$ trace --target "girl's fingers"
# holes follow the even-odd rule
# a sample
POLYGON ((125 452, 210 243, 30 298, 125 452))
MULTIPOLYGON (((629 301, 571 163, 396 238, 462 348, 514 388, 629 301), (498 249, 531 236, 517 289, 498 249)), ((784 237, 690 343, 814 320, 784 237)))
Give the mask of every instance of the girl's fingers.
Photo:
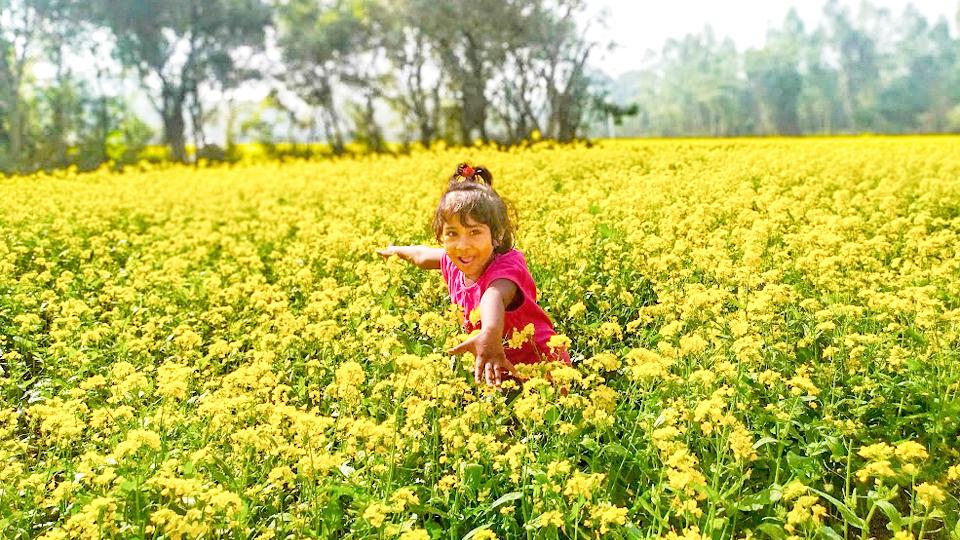
POLYGON ((520 379, 520 374, 512 363, 508 360, 504 360, 500 366, 503 371, 508 373, 515 378, 520 379))
POLYGON ((494 367, 492 363, 487 363, 485 367, 485 379, 488 386, 494 386, 494 367))
POLYGON ((478 356, 475 361, 474 376, 475 374, 475 384, 479 384, 481 380, 481 373, 483 365, 482 359, 478 356))
MULTIPOLYGON (((476 335, 459 344, 447 350, 447 354, 454 355, 459 355, 463 353, 468 351, 476 353, 474 349, 476 335)), ((479 363, 479 356, 477 359, 479 363)))

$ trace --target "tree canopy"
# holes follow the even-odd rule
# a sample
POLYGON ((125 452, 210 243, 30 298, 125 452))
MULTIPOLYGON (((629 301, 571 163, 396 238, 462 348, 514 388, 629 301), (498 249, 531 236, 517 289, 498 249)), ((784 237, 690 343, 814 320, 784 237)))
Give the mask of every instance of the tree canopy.
POLYGON ((912 6, 897 14, 865 2, 854 12, 835 0, 825 2, 819 24, 807 25, 792 9, 768 35, 764 46, 743 51, 711 30, 668 40, 655 57, 638 61, 638 69, 614 80, 594 67, 599 52, 606 45, 587 38, 586 0, 208 0, 0 0, 0 171, 11 172, 75 165, 85 168, 137 159, 148 142, 163 144, 170 159, 229 158, 236 140, 251 137, 278 152, 277 142, 322 143, 334 154, 359 145, 371 151, 387 151, 390 143, 413 144, 494 142, 509 145, 540 138, 564 141, 593 136, 691 136, 790 135, 877 132, 904 133, 960 131, 960 42, 945 19, 930 21, 912 6), (236 95, 267 95, 260 104, 237 103, 236 95), (158 122, 137 101, 150 102, 158 122))

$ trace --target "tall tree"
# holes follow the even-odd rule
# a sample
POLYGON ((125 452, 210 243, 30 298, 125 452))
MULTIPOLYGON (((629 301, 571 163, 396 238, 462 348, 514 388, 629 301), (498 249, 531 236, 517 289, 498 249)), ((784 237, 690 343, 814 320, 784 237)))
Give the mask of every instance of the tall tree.
POLYGON ((204 83, 223 79, 234 70, 233 50, 240 47, 263 48, 265 30, 272 14, 264 0, 94 0, 93 18, 111 28, 117 42, 116 56, 125 65, 135 68, 163 123, 163 140, 169 147, 175 160, 186 160, 186 131, 185 109, 190 98, 192 107, 191 114, 198 143, 202 144, 202 88, 204 83))
POLYGON ((850 14, 848 9, 839 5, 838 0, 829 0, 825 6, 827 38, 839 58, 840 90, 847 129, 855 132, 873 128, 875 121, 874 107, 879 79, 879 61, 874 39, 865 31, 857 27, 850 14))
MULTIPOLYGON (((364 77, 358 73, 372 74, 369 70, 372 60, 363 56, 372 52, 369 2, 362 0, 333 0, 326 2, 311 0, 291 0, 278 7, 278 41, 284 60, 282 77, 285 83, 306 103, 317 111, 327 141, 336 154, 344 151, 345 123, 341 110, 344 101, 335 94, 347 84, 363 87, 364 77), (354 66, 360 63, 365 64, 358 72, 354 66)), ((367 104, 372 115, 373 97, 368 95, 367 104)))
POLYGON ((762 50, 748 52, 745 58, 745 67, 748 79, 751 83, 761 107, 761 115, 767 124, 767 132, 788 135, 795 135, 800 133, 798 106, 803 87, 803 79, 800 73, 801 53, 805 40, 803 23, 796 11, 791 9, 788 13, 781 28, 768 31, 766 43, 762 50))
POLYGON ((381 1, 371 14, 376 20, 381 33, 384 56, 389 64, 388 74, 383 91, 385 100, 400 116, 405 140, 412 140, 414 132, 418 141, 425 147, 429 147, 441 133, 441 121, 442 93, 446 81, 435 60, 437 54, 430 41, 429 32, 421 23, 415 10, 417 5, 408 0, 381 1))
POLYGON ((438 63, 456 103, 456 119, 461 143, 468 144, 475 139, 489 140, 488 123, 490 107, 488 90, 492 80, 503 67, 511 39, 522 32, 521 2, 504 2, 500 0, 451 0, 437 3, 432 0, 411 0, 408 6, 438 57, 438 63))
POLYGON ((27 106, 23 94, 30 56, 36 47, 39 33, 40 17, 38 8, 39 0, 0 0, 0 142, 6 149, 5 156, 0 153, 1 168, 9 170, 18 168, 26 161, 28 132, 30 125, 27 106))

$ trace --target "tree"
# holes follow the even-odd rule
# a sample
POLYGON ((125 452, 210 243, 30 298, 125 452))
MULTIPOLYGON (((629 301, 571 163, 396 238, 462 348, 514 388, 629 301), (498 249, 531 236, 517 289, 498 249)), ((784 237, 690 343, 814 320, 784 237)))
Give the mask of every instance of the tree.
POLYGON ((135 69, 163 121, 163 140, 169 147, 175 160, 186 161, 185 107, 191 107, 191 118, 195 132, 195 143, 203 144, 202 126, 203 118, 201 89, 204 83, 226 80, 235 70, 233 50, 242 47, 261 49, 264 44, 265 29, 270 21, 271 12, 263 0, 95 0, 92 12, 93 20, 107 26, 116 38, 116 56, 125 65, 135 69))
MULTIPOLYGON (((327 141, 336 154, 344 151, 344 121, 340 112, 340 104, 335 92, 341 85, 351 83, 355 85, 363 83, 363 78, 351 72, 351 64, 360 61, 362 55, 371 51, 371 30, 368 5, 364 0, 336 0, 321 3, 314 0, 292 0, 278 7, 278 44, 281 49, 284 62, 282 77, 286 84, 306 103, 320 113, 319 119, 327 141)), ((371 110, 373 97, 369 97, 368 103, 371 110)))
POLYGON ((17 170, 26 161, 29 123, 28 108, 24 101, 23 92, 29 59, 38 37, 40 18, 37 8, 38 0, 0 0, 0 142, 6 149, 5 155, 0 154, 0 164, 4 170, 17 170))
POLYGON ((417 133, 417 138, 423 147, 429 147, 441 133, 441 96, 445 81, 443 74, 434 60, 438 55, 430 43, 429 34, 417 18, 415 10, 416 5, 406 0, 380 2, 371 12, 381 33, 384 56, 390 66, 383 91, 383 99, 399 114, 406 142, 412 140, 411 133, 417 133))
POLYGON ((869 35, 855 26, 847 9, 839 7, 837 0, 829 0, 824 9, 827 22, 827 38, 839 57, 840 91, 847 129, 855 132, 872 128, 874 123, 874 107, 879 79, 879 64, 874 39, 869 35))

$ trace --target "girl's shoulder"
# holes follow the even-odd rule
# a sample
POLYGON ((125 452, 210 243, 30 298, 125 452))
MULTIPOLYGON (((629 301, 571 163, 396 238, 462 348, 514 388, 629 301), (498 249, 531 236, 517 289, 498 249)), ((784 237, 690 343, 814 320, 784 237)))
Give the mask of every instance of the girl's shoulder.
POLYGON ((513 248, 502 254, 497 255, 491 266, 495 265, 502 266, 518 266, 526 269, 527 265, 523 254, 519 249, 513 248))
POLYGON ((516 281, 532 279, 524 257, 523 253, 515 248, 507 252, 496 256, 484 273, 482 280, 489 283, 498 278, 506 278, 516 281))

